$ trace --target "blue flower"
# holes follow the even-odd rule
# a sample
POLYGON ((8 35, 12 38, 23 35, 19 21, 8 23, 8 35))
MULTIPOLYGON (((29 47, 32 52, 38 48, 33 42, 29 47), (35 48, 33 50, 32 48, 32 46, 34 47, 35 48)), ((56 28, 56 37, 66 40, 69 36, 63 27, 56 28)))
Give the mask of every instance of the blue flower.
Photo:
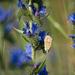
POLYGON ((26 8, 22 1, 21 0, 17 0, 19 1, 17 5, 17 6, 22 8, 25 9, 26 8))
POLYGON ((70 38, 71 36, 73 40, 75 37, 75 35, 71 34, 73 35, 69 35, 70 38))
POLYGON ((75 43, 75 40, 72 41, 75 43))
POLYGON ((34 24, 32 21, 32 28, 31 28, 32 30, 32 34, 38 33, 39 29, 40 28, 36 25, 38 24, 34 24))
POLYGON ((73 44, 73 48, 75 48, 75 44, 73 44))
POLYGON ((42 5, 40 7, 38 11, 36 7, 35 9, 33 2, 31 5, 28 5, 32 8, 32 12, 36 17, 38 15, 41 16, 45 15, 47 12, 46 11, 46 7, 42 5), (37 14, 37 15, 36 15, 36 14, 37 14))
POLYGON ((26 52, 28 56, 32 57, 32 48, 28 43, 26 46, 25 52, 26 52))
POLYGON ((45 35, 45 31, 43 31, 41 32, 40 30, 39 35, 40 42, 44 42, 44 40, 45 36, 48 35, 49 35, 49 32, 46 33, 48 34, 45 35))
POLYGON ((30 57, 20 49, 18 48, 13 48, 10 53, 10 60, 12 64, 16 67, 20 67, 24 64, 32 61, 31 57, 30 57))
POLYGON ((27 34, 29 37, 34 34, 38 33, 39 29, 39 28, 36 23, 35 25, 32 21, 32 29, 31 27, 32 33, 29 29, 25 29, 30 27, 29 26, 28 22, 25 23, 27 23, 25 28, 23 28, 23 34, 27 34))
POLYGON ((12 24, 10 22, 7 26, 6 24, 5 31, 4 30, 5 33, 6 34, 12 30, 12 24))
POLYGON ((35 16, 35 14, 37 10, 34 6, 33 2, 31 5, 28 5, 32 8, 32 12, 35 16))
POLYGON ((46 12, 46 7, 42 5, 41 5, 38 11, 40 16, 44 15, 48 12, 46 12))
POLYGON ((3 7, 1 5, 0 7, 0 23, 6 20, 13 12, 13 10, 11 9, 9 9, 5 12, 3 7))
POLYGON ((23 28, 23 34, 26 34, 26 28, 23 28))
POLYGON ((29 24, 26 20, 26 23, 25 28, 27 29, 31 28, 29 26, 29 24))
POLYGON ((44 66, 44 68, 37 74, 40 75, 48 75, 48 72, 46 70, 46 66, 44 66))
POLYGON ((0 6, 0 22, 2 22, 6 19, 6 15, 2 6, 0 6))
POLYGON ((27 29, 26 32, 27 36, 31 37, 31 33, 29 29, 27 29))
POLYGON ((73 10, 73 17, 70 13, 69 16, 69 21, 72 22, 70 23, 75 22, 75 14, 73 10))

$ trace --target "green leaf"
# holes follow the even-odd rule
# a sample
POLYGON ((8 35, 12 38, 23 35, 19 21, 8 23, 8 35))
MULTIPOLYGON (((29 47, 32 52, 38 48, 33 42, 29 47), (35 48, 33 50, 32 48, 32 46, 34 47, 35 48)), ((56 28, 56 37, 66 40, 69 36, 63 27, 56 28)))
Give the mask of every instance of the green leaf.
POLYGON ((23 31, 15 28, 16 27, 13 27, 16 31, 22 34, 23 34, 23 31))
POLYGON ((34 21, 39 25, 37 26, 42 26, 43 24, 42 18, 41 20, 34 16, 33 17, 34 21))
POLYGON ((23 36, 21 36, 25 39, 24 40, 30 43, 30 41, 23 36))
POLYGON ((35 75, 39 73, 44 66, 46 61, 45 59, 43 63, 42 61, 42 63, 39 67, 39 68, 34 70, 30 75, 34 75, 35 73, 35 75))
POLYGON ((23 15, 26 16, 28 15, 28 11, 26 9, 18 8, 17 9, 16 14, 17 20, 20 20, 21 19, 21 15, 22 17, 23 15))
POLYGON ((39 67, 36 72, 37 73, 39 73, 44 66, 46 61, 45 59, 44 61, 39 67))

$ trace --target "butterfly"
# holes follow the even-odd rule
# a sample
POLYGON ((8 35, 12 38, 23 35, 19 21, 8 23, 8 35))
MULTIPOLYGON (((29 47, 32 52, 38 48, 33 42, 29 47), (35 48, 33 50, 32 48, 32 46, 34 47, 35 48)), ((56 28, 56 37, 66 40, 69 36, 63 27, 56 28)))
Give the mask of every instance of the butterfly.
POLYGON ((48 34, 46 37, 45 35, 44 44, 45 50, 47 53, 50 49, 52 44, 52 40, 53 40, 48 34))

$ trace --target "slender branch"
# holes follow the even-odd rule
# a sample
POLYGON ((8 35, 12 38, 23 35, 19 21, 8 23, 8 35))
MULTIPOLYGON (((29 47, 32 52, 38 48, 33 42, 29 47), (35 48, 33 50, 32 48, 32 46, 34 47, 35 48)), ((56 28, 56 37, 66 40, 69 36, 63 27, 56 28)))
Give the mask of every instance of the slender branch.
POLYGON ((2 61, 2 66, 5 70, 5 41, 4 39, 4 44, 2 54, 3 54, 2 61))
MULTIPOLYGON (((34 47, 32 45, 32 59, 34 62, 35 57, 35 53, 36 55, 34 47)), ((30 23, 29 21, 30 29, 31 33, 32 31, 31 32, 32 24, 33 21, 32 18, 31 19, 30 17, 30 23)), ((29 11, 30 15, 32 17, 32 9, 33 8, 29 7, 29 11)), ((29 3, 30 6, 32 4, 32 0, 30 0, 29 3)))

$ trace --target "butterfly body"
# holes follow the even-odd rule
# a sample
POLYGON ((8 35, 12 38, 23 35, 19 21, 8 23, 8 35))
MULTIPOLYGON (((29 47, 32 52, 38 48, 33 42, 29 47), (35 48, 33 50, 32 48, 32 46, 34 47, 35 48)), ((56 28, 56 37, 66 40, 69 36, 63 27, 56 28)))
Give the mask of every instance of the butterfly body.
POLYGON ((47 52, 50 50, 52 42, 52 38, 48 35, 46 37, 45 35, 44 44, 46 53, 47 52))

